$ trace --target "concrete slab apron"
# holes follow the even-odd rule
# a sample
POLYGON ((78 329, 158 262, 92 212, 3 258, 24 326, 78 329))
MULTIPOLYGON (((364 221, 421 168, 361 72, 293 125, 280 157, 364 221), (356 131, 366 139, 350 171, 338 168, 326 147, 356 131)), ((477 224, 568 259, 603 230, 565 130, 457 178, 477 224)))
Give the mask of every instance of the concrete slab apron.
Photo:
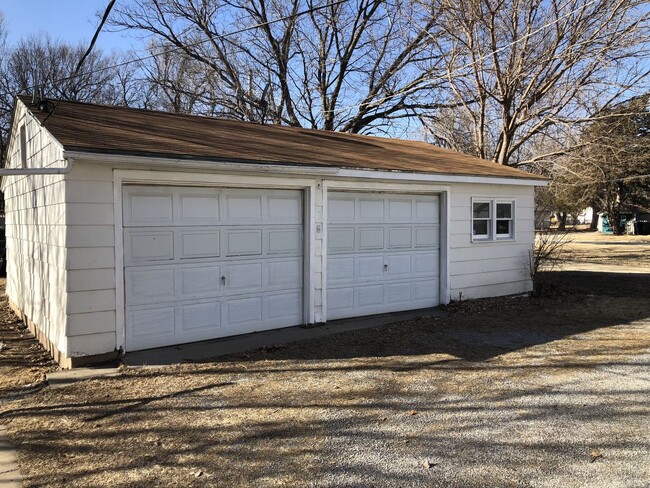
POLYGON ((21 487, 23 478, 20 473, 18 462, 18 458, 16 449, 10 442, 7 435, 7 427, 4 425, 0 425, 0 488, 14 488, 21 487))
POLYGON ((216 359, 221 356, 239 353, 280 344, 284 344, 325 337, 342 332, 377 327, 397 322, 414 319, 418 317, 445 316, 446 312, 437 308, 392 313, 332 321, 312 327, 291 327, 195 343, 153 349, 126 353, 126 365, 131 366, 159 366, 189 362, 202 362, 216 359))

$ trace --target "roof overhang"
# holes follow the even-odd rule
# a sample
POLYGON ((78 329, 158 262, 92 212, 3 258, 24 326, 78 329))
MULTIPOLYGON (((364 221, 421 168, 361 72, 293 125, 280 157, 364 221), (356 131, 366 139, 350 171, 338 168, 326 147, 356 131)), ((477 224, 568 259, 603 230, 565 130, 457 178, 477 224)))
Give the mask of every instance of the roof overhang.
POLYGON ((333 177, 352 179, 362 179, 444 183, 498 184, 503 185, 530 186, 547 186, 549 181, 543 178, 518 178, 465 175, 405 172, 401 171, 387 171, 367 169, 357 169, 289 164, 277 164, 258 162, 219 161, 170 157, 129 155, 73 150, 65 150, 65 158, 72 158, 76 161, 108 164, 120 166, 136 167, 153 166, 168 169, 183 169, 192 170, 223 171, 237 173, 265 173, 333 177))

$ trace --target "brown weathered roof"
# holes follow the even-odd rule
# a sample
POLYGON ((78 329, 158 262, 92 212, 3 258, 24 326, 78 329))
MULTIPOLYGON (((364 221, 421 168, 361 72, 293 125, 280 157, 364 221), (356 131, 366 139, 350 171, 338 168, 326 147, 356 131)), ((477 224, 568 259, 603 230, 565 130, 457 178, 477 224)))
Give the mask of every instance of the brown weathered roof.
POLYGON ((330 167, 454 175, 541 179, 539 175, 535 175, 474 157, 421 142, 273 125, 268 125, 199 116, 176 114, 138 109, 65 101, 49 101, 50 108, 56 108, 50 114, 32 106, 30 97, 20 97, 44 126, 67 150, 104 153, 183 158, 195 158, 205 160, 330 167))

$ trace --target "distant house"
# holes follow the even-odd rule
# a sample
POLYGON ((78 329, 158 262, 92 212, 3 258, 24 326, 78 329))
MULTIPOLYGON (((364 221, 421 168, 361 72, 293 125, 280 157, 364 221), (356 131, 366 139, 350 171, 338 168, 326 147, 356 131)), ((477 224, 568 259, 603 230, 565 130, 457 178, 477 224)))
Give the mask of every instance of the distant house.
MULTIPOLYGON (((620 215, 621 225, 625 230, 625 234, 650 235, 650 209, 639 207, 628 206, 623 208, 620 215)), ((613 231, 606 212, 599 212, 597 228, 601 233, 612 235, 613 231)))
POLYGON ((65 174, 5 176, 1 180, 6 202, 8 275, 7 294, 13 307, 65 368, 114 356, 114 350, 132 351, 349 317, 431 307, 456 299, 521 293, 532 289, 526 262, 534 240, 534 186, 546 184, 543 178, 424 143, 53 100, 34 106, 29 98, 19 98, 14 107, 7 168, 73 168, 65 174))

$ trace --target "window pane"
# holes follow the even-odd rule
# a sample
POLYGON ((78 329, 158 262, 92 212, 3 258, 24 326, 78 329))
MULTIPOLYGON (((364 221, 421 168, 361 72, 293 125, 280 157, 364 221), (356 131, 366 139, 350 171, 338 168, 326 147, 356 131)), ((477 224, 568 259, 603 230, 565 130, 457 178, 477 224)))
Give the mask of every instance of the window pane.
POLYGON ((473 218, 490 218, 490 203, 473 203, 473 218))
POLYGON ((486 220, 477 220, 473 221, 473 235, 476 236, 487 236, 488 234, 488 221, 486 220))
POLYGON ((511 221, 509 220, 497 220, 496 225, 496 231, 497 235, 509 235, 511 234, 510 227, 511 221))
POLYGON ((511 218, 512 216, 512 204, 508 203, 497 203, 497 213, 496 217, 499 218, 511 218))

